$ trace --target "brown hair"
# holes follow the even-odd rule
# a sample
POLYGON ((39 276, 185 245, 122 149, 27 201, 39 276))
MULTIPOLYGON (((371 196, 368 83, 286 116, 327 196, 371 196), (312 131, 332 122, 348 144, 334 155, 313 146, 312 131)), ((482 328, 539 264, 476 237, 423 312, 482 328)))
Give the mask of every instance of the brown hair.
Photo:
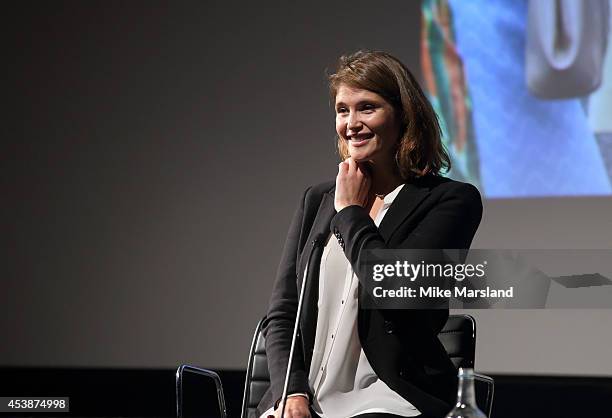
MULTIPOLYGON (((334 103, 340 84, 371 91, 380 95, 391 104, 402 122, 403 133, 397 147, 395 159, 400 175, 405 179, 417 177, 427 174, 439 175, 442 170, 449 170, 451 166, 450 158, 441 140, 441 130, 436 113, 412 74, 404 64, 390 54, 379 51, 358 51, 358 52, 340 57, 336 73, 329 76, 330 95, 334 103)), ((342 160, 349 157, 347 143, 339 136, 337 140, 337 147, 342 160)))

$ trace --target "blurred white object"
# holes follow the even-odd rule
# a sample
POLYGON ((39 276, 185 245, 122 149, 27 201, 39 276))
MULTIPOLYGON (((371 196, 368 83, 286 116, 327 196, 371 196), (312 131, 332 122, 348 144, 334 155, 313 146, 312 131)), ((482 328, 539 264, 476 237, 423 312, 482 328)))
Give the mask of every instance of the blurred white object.
POLYGON ((526 47, 526 79, 529 90, 536 96, 546 99, 555 99, 585 96, 594 91, 601 84, 603 64, 606 52, 609 29, 609 0, 530 0, 528 6, 527 38, 526 47))
MULTIPOLYGON (((589 123, 594 133, 598 134, 603 133, 612 133, 612 48, 608 48, 603 66, 602 83, 600 87, 589 97, 588 106, 588 117, 589 123)), ((612 30, 608 36, 608 45, 612 45, 612 30)), ((612 14, 609 21, 609 26, 612 26, 612 14)))

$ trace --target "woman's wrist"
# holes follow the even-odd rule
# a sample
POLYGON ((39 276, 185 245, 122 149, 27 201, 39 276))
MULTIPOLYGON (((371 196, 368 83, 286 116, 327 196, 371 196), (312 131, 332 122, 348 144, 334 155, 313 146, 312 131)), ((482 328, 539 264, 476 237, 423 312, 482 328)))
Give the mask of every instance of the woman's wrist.
MULTIPOLYGON (((310 397, 308 393, 303 392, 299 392, 295 393, 292 393, 287 395, 287 399, 289 399, 295 397, 304 397, 309 403, 310 401, 310 397)), ((280 398, 275 402, 274 407, 275 411, 279 406, 281 402, 282 398, 280 398)))

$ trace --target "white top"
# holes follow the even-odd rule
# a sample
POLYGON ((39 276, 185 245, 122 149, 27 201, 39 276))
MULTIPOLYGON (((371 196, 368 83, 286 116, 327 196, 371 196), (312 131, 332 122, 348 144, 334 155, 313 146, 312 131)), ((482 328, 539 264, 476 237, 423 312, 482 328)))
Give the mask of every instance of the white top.
MULTIPOLYGON (((314 396, 312 408, 323 418, 344 418, 367 413, 386 413, 409 417, 421 414, 413 405, 387 386, 374 372, 361 346, 357 325, 358 301, 358 279, 337 240, 332 237, 327 243, 324 249, 320 266, 318 312, 316 332, 313 355, 309 375, 309 383, 314 396)), ((374 221, 379 226, 387 211, 403 186, 402 184, 384 198, 384 203, 374 221)))
MULTIPOLYGON (((409 417, 420 415, 420 411, 388 386, 376 375, 362 349, 357 330, 358 296, 358 279, 337 240, 331 236, 324 249, 320 266, 318 311, 315 342, 309 375, 309 385, 314 396, 312 408, 322 418, 345 418, 366 413, 386 413, 409 417)), ((388 209, 402 188, 403 184, 385 196, 383 205, 373 222, 379 226, 388 209)), ((273 408, 265 412, 262 416, 273 415, 273 408)))

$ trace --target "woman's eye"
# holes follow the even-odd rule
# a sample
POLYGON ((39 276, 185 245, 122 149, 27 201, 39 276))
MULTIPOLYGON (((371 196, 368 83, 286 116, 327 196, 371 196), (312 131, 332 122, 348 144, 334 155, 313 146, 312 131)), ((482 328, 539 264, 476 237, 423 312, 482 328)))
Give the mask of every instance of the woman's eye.
POLYGON ((337 110, 338 115, 339 114, 346 113, 347 111, 347 109, 343 107, 339 108, 337 110))
POLYGON ((367 104, 362 107, 362 110, 368 113, 374 110, 375 108, 374 106, 370 104, 367 104))

